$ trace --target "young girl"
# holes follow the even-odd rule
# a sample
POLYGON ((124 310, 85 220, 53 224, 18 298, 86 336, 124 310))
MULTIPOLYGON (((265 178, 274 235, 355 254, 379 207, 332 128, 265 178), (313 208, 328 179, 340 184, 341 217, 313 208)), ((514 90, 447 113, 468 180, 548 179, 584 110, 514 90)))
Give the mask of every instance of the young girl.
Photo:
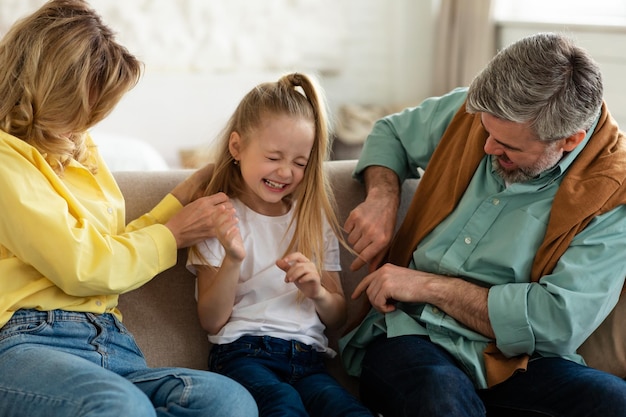
POLYGON ((234 208, 222 210, 216 217, 218 239, 208 239, 190 251, 188 266, 197 276, 197 296, 200 321, 214 345, 210 354, 209 368, 239 381, 250 391, 257 402, 261 416, 371 416, 370 412, 326 372, 324 357, 334 355, 324 334, 325 326, 340 326, 346 319, 346 305, 339 278, 339 227, 333 211, 334 201, 322 167, 329 151, 329 135, 323 98, 309 77, 294 73, 282 77, 277 82, 261 84, 250 91, 243 99, 232 116, 219 143, 214 175, 204 194, 211 195, 221 190, 229 196, 234 208))

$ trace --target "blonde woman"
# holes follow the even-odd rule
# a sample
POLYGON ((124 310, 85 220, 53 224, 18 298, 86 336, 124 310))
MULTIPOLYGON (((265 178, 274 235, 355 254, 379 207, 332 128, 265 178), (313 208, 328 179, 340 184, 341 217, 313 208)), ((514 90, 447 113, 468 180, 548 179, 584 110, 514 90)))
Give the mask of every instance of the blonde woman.
POLYGON ((119 294, 133 290, 175 264, 178 249, 215 235, 211 216, 218 206, 228 206, 224 194, 189 201, 201 182, 205 182, 209 170, 203 169, 176 187, 150 213, 125 226, 124 200, 111 174, 102 161, 86 131, 105 117, 140 77, 141 63, 115 40, 112 32, 83 0, 58 0, 45 3, 40 9, 16 23, 0 41, 0 257, 0 413, 3 417, 132 416, 257 416, 256 405, 246 390, 235 382, 215 373, 177 368, 150 369, 130 333, 124 328, 117 306, 119 294))

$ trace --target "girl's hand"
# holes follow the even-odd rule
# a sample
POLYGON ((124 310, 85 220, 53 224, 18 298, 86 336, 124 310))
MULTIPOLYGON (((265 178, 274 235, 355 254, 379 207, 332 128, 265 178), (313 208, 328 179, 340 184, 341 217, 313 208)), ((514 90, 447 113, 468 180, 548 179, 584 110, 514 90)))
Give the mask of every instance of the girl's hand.
POLYGON ((325 293, 325 289, 321 286, 321 278, 314 263, 299 252, 295 252, 288 255, 283 258, 278 260, 276 264, 279 268, 286 272, 285 279, 286 283, 294 283, 304 296, 314 300, 320 297, 325 293))
POLYGON ((230 257, 234 261, 240 262, 245 258, 246 253, 241 234, 238 225, 239 220, 236 215, 236 211, 232 206, 228 208, 224 206, 215 214, 216 232, 216 236, 224 248, 226 253, 226 257, 230 257))

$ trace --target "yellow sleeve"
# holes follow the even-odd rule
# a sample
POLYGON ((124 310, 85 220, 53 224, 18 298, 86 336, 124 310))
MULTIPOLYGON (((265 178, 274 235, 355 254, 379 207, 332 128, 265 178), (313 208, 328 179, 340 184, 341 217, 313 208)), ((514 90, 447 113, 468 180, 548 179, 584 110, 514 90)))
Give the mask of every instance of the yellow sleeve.
POLYGON ((81 296, 117 294, 137 288, 159 273, 175 264, 177 252, 175 239, 169 230, 157 222, 179 208, 167 198, 142 220, 140 219, 126 230, 120 230, 124 214, 124 205, 122 197, 105 166, 100 168, 104 171, 95 176, 79 164, 70 165, 60 177, 49 166, 37 151, 23 141, 0 132, 0 240, 3 256, 17 258, 19 266, 12 269, 13 279, 40 274, 69 295, 81 296))

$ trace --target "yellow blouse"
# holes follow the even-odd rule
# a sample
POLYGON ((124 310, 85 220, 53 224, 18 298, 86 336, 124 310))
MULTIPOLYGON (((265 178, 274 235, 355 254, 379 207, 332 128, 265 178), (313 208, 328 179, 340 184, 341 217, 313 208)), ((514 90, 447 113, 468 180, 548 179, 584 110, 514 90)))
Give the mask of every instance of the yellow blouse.
POLYGON ((177 250, 174 235, 162 224, 183 207, 170 193, 152 210, 126 226, 123 196, 111 173, 101 159, 89 137, 89 144, 94 148, 93 157, 99 167, 96 175, 74 160, 60 176, 56 174, 37 150, 22 140, 0 131, 0 327, 5 324, 17 309, 36 309, 45 311, 57 309, 97 313, 111 312, 122 318, 117 308, 118 295, 140 287, 160 272, 176 264, 177 250))

